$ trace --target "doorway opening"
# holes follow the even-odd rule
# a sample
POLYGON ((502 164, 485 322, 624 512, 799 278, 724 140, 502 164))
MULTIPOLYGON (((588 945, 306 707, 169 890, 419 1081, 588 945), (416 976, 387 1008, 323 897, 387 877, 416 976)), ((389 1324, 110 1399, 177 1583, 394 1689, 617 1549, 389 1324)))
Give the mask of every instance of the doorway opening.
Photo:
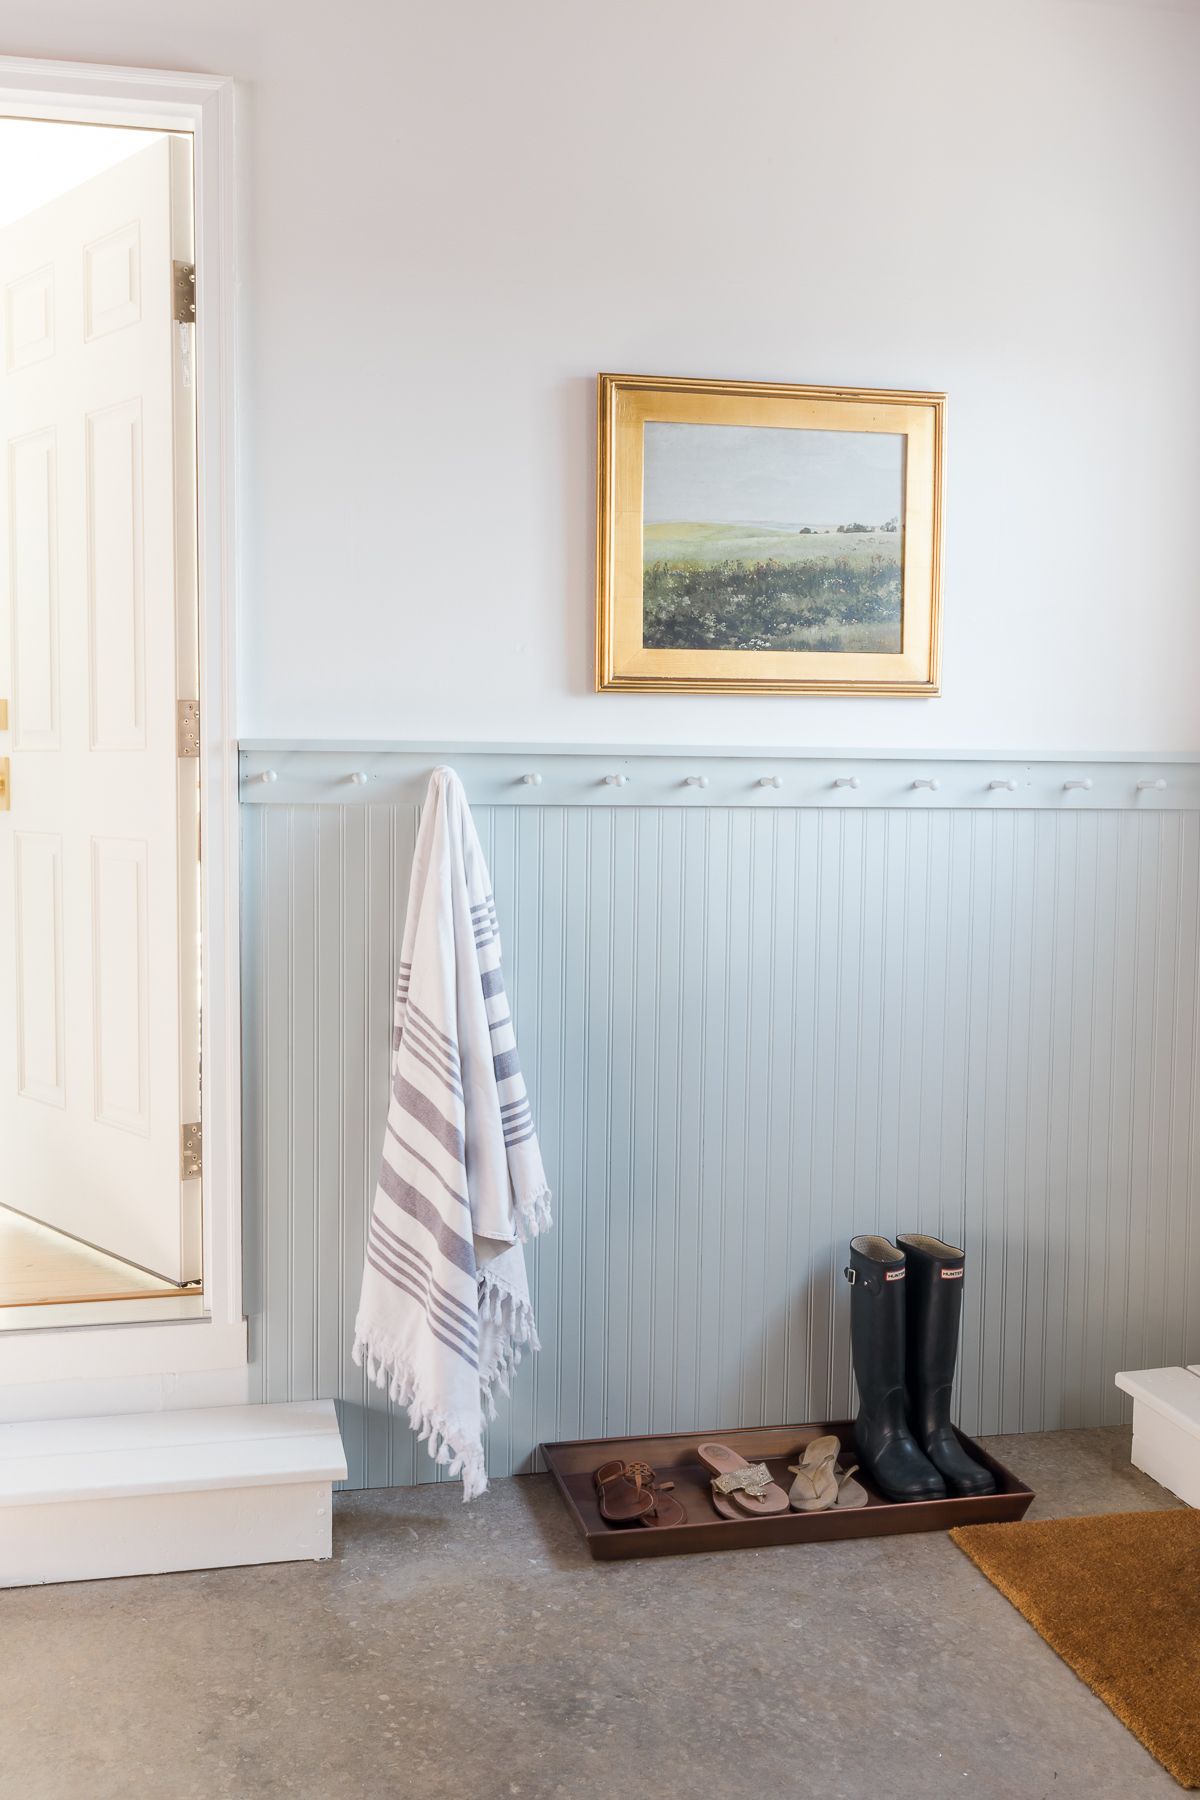
POLYGON ((191 132, 0 116, 0 1055, 0 1329, 61 1321, 61 1310, 144 1302, 195 1301, 202 1291, 200 720, 197 553, 194 182, 191 132))

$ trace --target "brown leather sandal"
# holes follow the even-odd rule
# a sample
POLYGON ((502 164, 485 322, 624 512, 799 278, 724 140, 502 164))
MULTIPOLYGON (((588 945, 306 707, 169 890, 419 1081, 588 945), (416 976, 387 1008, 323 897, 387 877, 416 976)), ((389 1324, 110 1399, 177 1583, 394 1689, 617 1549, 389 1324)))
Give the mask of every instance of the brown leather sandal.
POLYGON ((602 1465, 595 1470, 593 1478, 601 1517, 611 1526, 632 1523, 651 1510, 654 1503, 650 1491, 623 1461, 615 1460, 602 1465))
POLYGON ((654 1470, 643 1464, 641 1469, 648 1470, 650 1487, 654 1498, 653 1510, 639 1519, 639 1523, 648 1527, 659 1527, 680 1525, 687 1522, 687 1512, 682 1503, 670 1492, 675 1486, 674 1481, 661 1481, 654 1470))
POLYGON ((661 1482, 651 1466, 643 1462, 624 1462, 615 1460, 598 1467, 593 1476, 601 1516, 611 1525, 638 1524, 653 1527, 682 1524, 687 1520, 686 1509, 669 1492, 675 1485, 671 1481, 661 1482))

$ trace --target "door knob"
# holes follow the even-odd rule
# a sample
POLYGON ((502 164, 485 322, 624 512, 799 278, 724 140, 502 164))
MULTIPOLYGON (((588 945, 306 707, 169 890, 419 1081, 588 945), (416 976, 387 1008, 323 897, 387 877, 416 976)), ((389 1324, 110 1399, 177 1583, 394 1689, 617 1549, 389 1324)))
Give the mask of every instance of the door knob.
POLYGON ((8 757, 2 757, 0 761, 0 811, 10 811, 10 765, 8 757))

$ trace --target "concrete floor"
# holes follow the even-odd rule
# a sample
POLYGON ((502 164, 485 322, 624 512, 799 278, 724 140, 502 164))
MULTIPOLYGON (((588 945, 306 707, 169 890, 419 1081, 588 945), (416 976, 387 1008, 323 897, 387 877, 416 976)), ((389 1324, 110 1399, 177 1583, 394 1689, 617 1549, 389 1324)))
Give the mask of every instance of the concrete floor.
MULTIPOLYGON (((458 1487, 381 1491, 338 1498, 333 1561, 0 1593, 0 1793, 4 1800, 276 1800, 509 1800, 672 1800, 814 1795, 826 1799, 1084 1800, 1180 1793, 1173 1781, 942 1534, 595 1566, 577 1541, 547 1477, 499 1481, 482 1503, 464 1509, 458 1487)), ((1128 1432, 1107 1430, 994 1439, 1000 1455, 1039 1491, 1032 1517, 1162 1508, 1176 1502, 1128 1466, 1128 1432)))

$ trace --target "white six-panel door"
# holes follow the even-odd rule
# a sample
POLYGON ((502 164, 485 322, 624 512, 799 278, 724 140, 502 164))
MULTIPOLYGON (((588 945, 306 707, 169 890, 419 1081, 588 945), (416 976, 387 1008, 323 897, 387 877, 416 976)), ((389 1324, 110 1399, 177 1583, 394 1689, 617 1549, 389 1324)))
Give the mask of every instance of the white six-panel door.
POLYGON ((0 814, 0 1201, 173 1280, 195 1280, 199 1272, 200 1181, 181 1176, 181 1125, 199 1117, 197 761, 178 758, 177 699, 197 696, 190 330, 173 322, 172 262, 191 260, 190 153, 184 140, 166 137, 0 232, 0 427, 4 460, 0 547, 0 693, 9 699, 10 812, 0 814))

